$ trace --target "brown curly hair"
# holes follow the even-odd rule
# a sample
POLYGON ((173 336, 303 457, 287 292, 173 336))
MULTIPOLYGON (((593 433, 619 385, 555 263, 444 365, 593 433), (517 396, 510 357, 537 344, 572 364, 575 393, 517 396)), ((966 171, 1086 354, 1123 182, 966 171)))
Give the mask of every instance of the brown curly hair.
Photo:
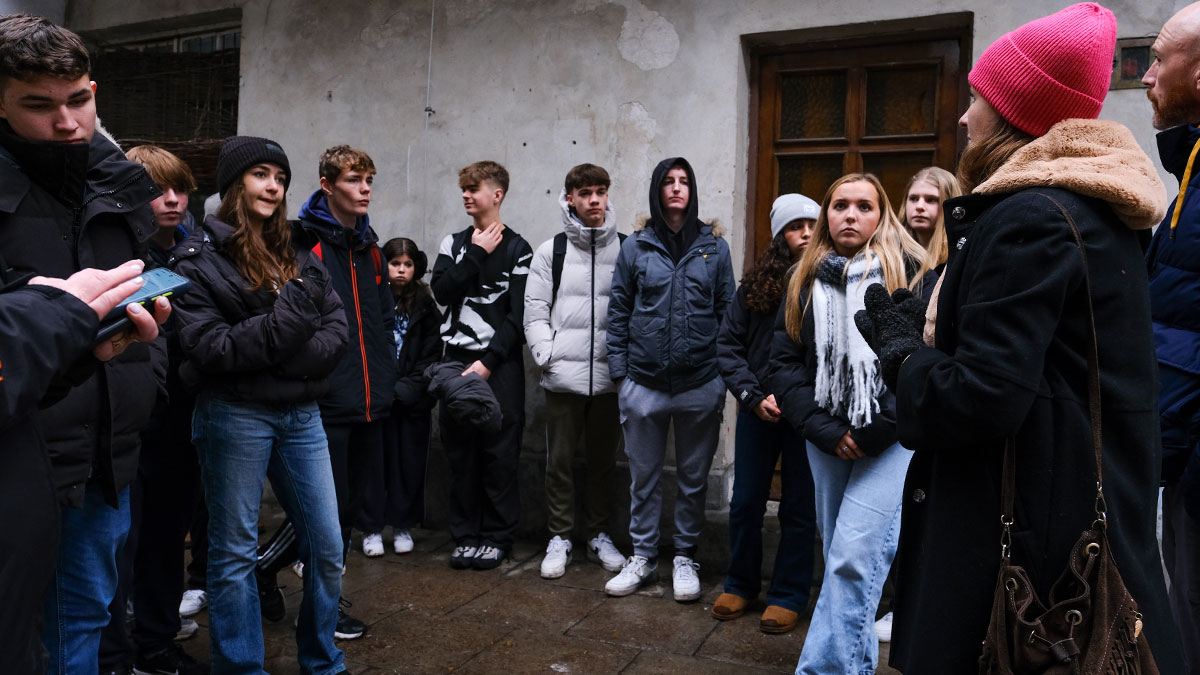
POLYGON ((783 297, 786 286, 786 272, 794 262, 785 237, 786 229, 780 231, 771 241, 768 247, 743 276, 741 283, 746 289, 746 305, 752 311, 762 314, 775 314, 783 297))

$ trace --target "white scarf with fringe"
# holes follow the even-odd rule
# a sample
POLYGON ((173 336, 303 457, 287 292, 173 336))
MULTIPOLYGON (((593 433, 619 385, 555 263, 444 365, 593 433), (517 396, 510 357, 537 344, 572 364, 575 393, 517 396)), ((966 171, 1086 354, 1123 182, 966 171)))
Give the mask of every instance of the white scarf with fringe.
POLYGON ((812 302, 817 362, 815 386, 815 402, 831 414, 846 417, 854 428, 861 428, 871 424, 873 413, 879 411, 878 397, 885 386, 878 372, 877 357, 859 332, 854 321, 855 312, 864 308, 864 293, 872 283, 884 283, 879 257, 872 255, 869 267, 865 251, 850 260, 832 253, 820 264, 812 291, 812 302))

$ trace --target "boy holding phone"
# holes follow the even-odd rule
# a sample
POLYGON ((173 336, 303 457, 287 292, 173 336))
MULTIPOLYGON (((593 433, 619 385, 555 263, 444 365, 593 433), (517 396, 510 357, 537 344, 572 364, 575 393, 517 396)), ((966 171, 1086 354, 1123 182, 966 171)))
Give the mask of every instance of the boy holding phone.
MULTIPOLYGON (((90 58, 78 36, 42 18, 15 13, 0 20, 0 287, 32 275, 66 278, 86 266, 110 268, 144 255, 155 225, 148 203, 160 193, 141 167, 130 162, 96 129, 95 83, 89 79, 90 58)), ((49 527, 9 559, 25 559, 35 549, 54 549, 57 534, 70 544, 70 554, 61 556, 43 602, 47 615, 41 638, 50 656, 46 672, 96 672, 99 639, 116 586, 116 555, 129 529, 129 484, 136 473, 140 431, 148 420, 160 387, 154 361, 162 357, 143 342, 157 337, 154 321, 165 321, 170 305, 161 299, 152 313, 137 305, 128 311, 135 328, 95 347, 93 353, 61 368, 42 397, 34 415, 48 450, 60 511, 58 532, 49 527), (111 361, 103 368, 97 359, 111 361)), ((38 613, 5 602, 0 612, 20 611, 26 624, 37 626, 38 613)), ((47 502, 39 483, 30 481, 22 489, 31 491, 28 504, 47 502)), ((4 512, 0 521, 12 526, 27 516, 4 512)))

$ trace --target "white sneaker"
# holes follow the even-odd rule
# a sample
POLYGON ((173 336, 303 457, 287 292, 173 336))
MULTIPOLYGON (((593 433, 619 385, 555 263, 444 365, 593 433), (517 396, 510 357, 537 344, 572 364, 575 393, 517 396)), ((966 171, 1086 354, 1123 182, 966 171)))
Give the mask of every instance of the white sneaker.
POLYGON ((362 551, 368 558, 383 557, 384 551, 381 533, 372 533, 363 535, 362 546, 362 551))
POLYGON ((174 638, 175 641, 183 641, 192 638, 198 630, 198 623, 192 619, 182 618, 181 621, 181 627, 180 629, 174 638))
POLYGON ((571 561, 572 545, 569 540, 556 535, 550 541, 546 550, 546 555, 541 563, 540 572, 542 578, 549 579, 559 578, 565 574, 566 565, 571 561))
POLYGON ((884 643, 890 643, 892 634, 893 618, 893 612, 889 612, 875 622, 875 629, 879 642, 884 643))
POLYGON ((202 589, 192 589, 184 592, 181 601, 179 609, 179 613, 181 617, 189 617, 196 614, 208 605, 206 591, 202 589))
POLYGON ((696 600, 701 594, 700 581, 696 572, 701 566, 690 558, 685 556, 678 555, 674 557, 673 588, 674 599, 679 602, 683 602, 696 600))
POLYGON ((414 548, 414 542, 408 529, 394 531, 393 547, 395 554, 403 554, 411 552, 414 548))
POLYGON ((611 572, 620 572, 626 560, 606 533, 601 532, 588 542, 588 558, 601 564, 604 569, 611 572))
POLYGON ((657 580, 657 563, 652 563, 645 557, 633 554, 627 561, 618 575, 607 582, 605 586, 605 591, 608 595, 620 597, 634 593, 642 586, 657 580))

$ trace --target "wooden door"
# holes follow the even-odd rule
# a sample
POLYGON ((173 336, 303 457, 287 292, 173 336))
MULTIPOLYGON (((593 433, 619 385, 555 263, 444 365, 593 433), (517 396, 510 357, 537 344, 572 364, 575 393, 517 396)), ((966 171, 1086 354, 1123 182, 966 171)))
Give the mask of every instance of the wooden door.
POLYGON ((933 165, 952 170, 962 142, 956 123, 967 103, 966 62, 969 49, 965 36, 944 33, 917 39, 913 37, 845 40, 827 44, 815 43, 763 53, 756 58, 756 140, 752 147, 752 205, 748 222, 746 262, 747 266, 770 244, 769 208, 777 195, 797 191, 820 202, 829 185, 843 174, 864 171, 874 173, 881 179, 894 207, 899 204, 905 184, 918 169, 933 165))

